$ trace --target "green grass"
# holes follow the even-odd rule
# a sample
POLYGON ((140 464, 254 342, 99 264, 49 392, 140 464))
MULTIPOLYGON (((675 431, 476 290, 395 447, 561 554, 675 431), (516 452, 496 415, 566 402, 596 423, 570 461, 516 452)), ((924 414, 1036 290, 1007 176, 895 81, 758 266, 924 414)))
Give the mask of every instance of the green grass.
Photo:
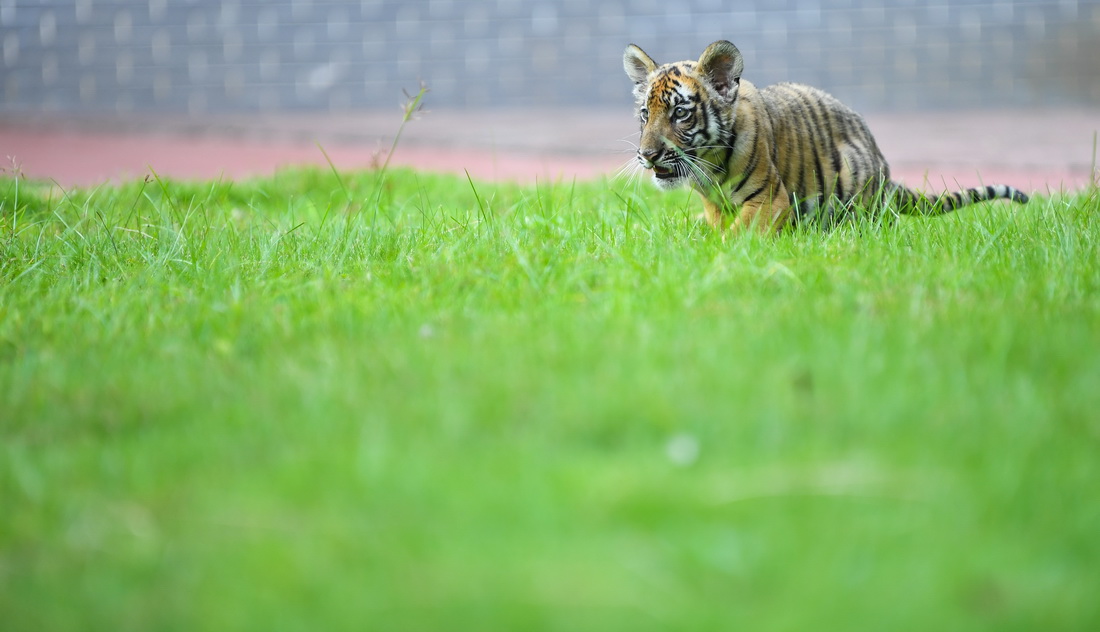
POLYGON ((250 182, 150 182, 66 192, 9 178, 0 190, 0 629, 22 630, 1090 630, 1100 626, 1100 202, 1096 192, 1038 198, 1027 206, 985 205, 940 218, 724 241, 696 222, 697 200, 620 182, 519 187, 413 173, 293 171, 250 182))

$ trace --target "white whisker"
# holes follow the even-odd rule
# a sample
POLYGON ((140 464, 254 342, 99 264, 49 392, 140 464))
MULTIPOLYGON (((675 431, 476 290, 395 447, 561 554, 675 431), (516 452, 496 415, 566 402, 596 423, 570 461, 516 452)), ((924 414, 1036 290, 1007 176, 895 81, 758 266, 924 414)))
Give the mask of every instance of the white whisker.
POLYGON ((720 170, 719 165, 713 162, 704 159, 697 156, 692 157, 692 159, 696 164, 701 164, 706 166, 714 170, 720 170))
POLYGON ((710 162, 688 154, 683 154, 683 163, 690 168, 696 180, 701 188, 708 189, 718 188, 719 184, 710 172, 718 168, 710 162), (710 169, 704 168, 703 164, 712 168, 710 169))
POLYGON ((627 179, 625 180, 637 179, 642 173, 641 165, 635 160, 628 160, 616 171, 612 177, 614 179, 627 179))
POLYGON ((636 143, 630 140, 626 139, 620 139, 615 142, 625 144, 629 146, 631 151, 635 151, 640 149, 640 146, 636 143))

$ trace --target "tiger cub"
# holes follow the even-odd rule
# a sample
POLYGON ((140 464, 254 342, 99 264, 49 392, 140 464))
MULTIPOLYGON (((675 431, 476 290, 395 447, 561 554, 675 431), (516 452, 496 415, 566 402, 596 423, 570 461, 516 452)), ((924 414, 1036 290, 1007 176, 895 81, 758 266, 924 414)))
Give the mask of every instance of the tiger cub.
POLYGON ((635 44, 626 47, 623 67, 633 82, 641 133, 637 156, 643 168, 652 170, 655 183, 664 190, 687 184, 702 196, 706 220, 714 227, 723 229, 731 222, 736 233, 752 227, 765 233, 776 232, 800 220, 830 225, 848 215, 853 206, 880 212, 886 207, 907 214, 938 215, 975 202, 1003 198, 1026 204, 1028 197, 1017 189, 1003 185, 969 189, 930 198, 890 180, 889 167, 862 117, 822 90, 786 82, 759 90, 741 78, 744 60, 738 49, 728 41, 717 41, 706 48, 699 60, 659 65, 635 44))

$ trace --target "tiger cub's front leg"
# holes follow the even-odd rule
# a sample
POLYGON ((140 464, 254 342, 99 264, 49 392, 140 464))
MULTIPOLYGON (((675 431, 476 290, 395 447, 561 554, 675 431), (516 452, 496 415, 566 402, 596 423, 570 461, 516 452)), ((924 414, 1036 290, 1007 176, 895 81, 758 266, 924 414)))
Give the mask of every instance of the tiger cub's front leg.
MULTIPOLYGON (((754 229, 762 234, 774 234, 780 231, 791 222, 792 209, 786 189, 776 174, 769 174, 765 176, 769 181, 770 186, 751 199, 745 201, 739 210, 732 209, 728 200, 715 201, 710 195, 700 192, 704 208, 704 216, 710 227, 723 232, 728 226, 732 234, 740 234, 750 229, 754 229)), ((725 195, 718 190, 717 195, 725 195)))
POLYGON ((723 211, 723 206, 715 202, 705 192, 699 192, 704 208, 703 217, 713 229, 720 231, 724 231, 728 223, 729 218, 731 217, 729 213, 723 211))
POLYGON ((750 229, 754 229, 761 234, 768 235, 776 234, 785 228, 791 221, 792 213, 789 196, 784 185, 776 176, 772 183, 771 190, 744 202, 731 228, 733 233, 740 234, 750 229))

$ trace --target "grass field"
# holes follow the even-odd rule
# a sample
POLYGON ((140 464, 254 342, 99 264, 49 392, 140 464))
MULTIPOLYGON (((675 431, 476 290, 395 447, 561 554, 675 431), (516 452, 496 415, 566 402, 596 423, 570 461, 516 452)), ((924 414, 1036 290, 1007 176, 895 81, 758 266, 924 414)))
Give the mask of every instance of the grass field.
POLYGON ((402 171, 339 174, 322 169, 245 182, 148 182, 68 192, 11 178, 0 182, 0 615, 3 631, 104 630, 1094 630, 1100 628, 1100 203, 1097 192, 1039 197, 1026 206, 986 205, 941 218, 723 241, 695 222, 697 200, 624 181, 515 187, 402 171))

